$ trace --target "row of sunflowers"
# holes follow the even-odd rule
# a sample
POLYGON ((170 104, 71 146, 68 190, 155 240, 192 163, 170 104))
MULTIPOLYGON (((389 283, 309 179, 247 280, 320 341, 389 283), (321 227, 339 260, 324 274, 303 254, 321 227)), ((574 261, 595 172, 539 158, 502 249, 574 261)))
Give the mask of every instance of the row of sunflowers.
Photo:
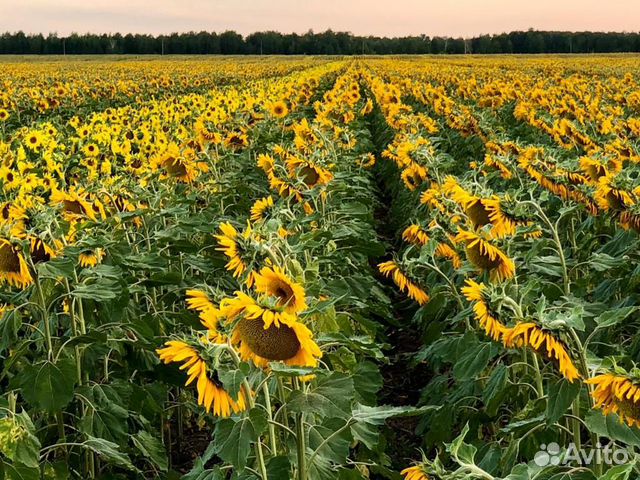
POLYGON ((636 60, 628 57, 327 59, 249 57, 242 59, 32 63, 9 64, 0 105, 0 471, 8 479, 67 478, 310 479, 628 479, 637 477, 636 449, 640 447, 640 375, 634 362, 640 351, 635 332, 640 274, 637 270, 640 184, 637 173, 640 88, 636 60), (560 446, 597 453, 587 459, 570 457, 560 446))

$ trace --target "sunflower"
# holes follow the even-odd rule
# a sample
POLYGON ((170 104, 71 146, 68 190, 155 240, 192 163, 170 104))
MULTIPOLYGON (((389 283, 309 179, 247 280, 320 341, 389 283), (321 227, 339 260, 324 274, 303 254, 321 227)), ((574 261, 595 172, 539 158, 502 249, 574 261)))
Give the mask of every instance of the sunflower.
POLYGON ((277 305, 282 308, 288 313, 293 314, 297 314, 306 310, 307 306, 304 287, 294 281, 280 268, 276 266, 275 268, 265 267, 260 270, 260 273, 255 275, 255 290, 260 293, 268 295, 277 298, 277 305))
POLYGON ((57 257, 56 250, 39 238, 34 236, 35 237, 31 237, 30 244, 30 252, 31 258, 34 264, 45 262, 47 262, 51 259, 57 257))
POLYGON ((466 245, 466 252, 468 260, 480 270, 489 272, 491 279, 500 281, 511 278, 515 275, 515 264, 503 251, 472 231, 466 231, 461 229, 459 233, 456 237, 456 242, 463 241, 466 245))
POLYGON ((73 187, 67 192, 60 190, 56 190, 52 192, 51 199, 51 203, 62 205, 62 212, 63 216, 66 220, 71 222, 79 220, 85 217, 89 218, 90 220, 97 221, 96 213, 92 204, 89 200, 87 194, 81 189, 77 190, 73 187))
MULTIPOLYGON (((215 236, 218 241, 218 251, 221 251, 230 259, 226 265, 226 269, 231 272, 236 279, 247 272, 249 268, 248 263, 242 258, 245 253, 245 244, 251 239, 252 233, 251 225, 248 223, 245 230, 241 235, 230 222, 225 222, 220 225, 221 234, 215 236)), ((247 281, 249 287, 253 285, 254 277, 254 271, 249 271, 247 281)))
POLYGON ((428 235, 421 225, 416 224, 412 224, 403 231, 402 238, 409 243, 419 246, 423 246, 427 244, 430 239, 428 235))
POLYGON ((25 137, 24 141, 26 146, 33 151, 37 150, 43 143, 44 137, 41 132, 35 130, 28 133, 25 137))
POLYGON ((270 195, 257 200, 256 201, 251 208, 250 214, 251 221, 256 222, 263 221, 266 217, 267 211, 275 205, 273 199, 270 195))
POLYGON ((221 314, 219 310, 211 301, 207 293, 200 290, 191 289, 186 291, 187 297, 186 303, 190 309, 198 311, 201 322, 209 331, 213 333, 217 332, 219 320, 220 320, 221 314))
POLYGON ((333 178, 333 174, 328 170, 307 160, 304 160, 294 156, 290 156, 286 161, 287 170, 288 170, 290 178, 296 178, 300 180, 309 188, 313 188, 318 185, 327 185, 333 178))
POLYGON ((185 384, 187 386, 197 379, 196 386, 198 394, 198 404, 204 407, 208 414, 211 410, 215 416, 228 417, 233 413, 238 413, 246 410, 248 404, 245 390, 241 389, 235 400, 223 387, 214 371, 209 370, 205 361, 193 346, 181 341, 166 341, 165 348, 156 350, 161 360, 166 364, 173 362, 183 362, 180 370, 186 370, 188 378, 185 384))
POLYGON ((287 116, 289 112, 289 109, 284 101, 277 101, 269 104, 269 111, 275 118, 281 119, 287 116))
POLYGON ((404 480, 430 480, 429 477, 421 465, 417 465, 410 467, 406 468, 399 473, 404 476, 404 480))
POLYGON ((0 283, 6 283, 20 288, 24 288, 31 284, 33 280, 25 259, 19 249, 6 239, 0 237, 0 283))
POLYGON ((517 224, 514 218, 513 218, 504 210, 498 197, 491 197, 493 198, 483 199, 482 202, 483 206, 488 215, 489 220, 492 225, 491 234, 493 238, 502 238, 516 234, 516 228, 517 224))
POLYGON ((94 267, 101 263, 105 255, 104 249, 100 248, 95 248, 82 251, 79 255, 79 263, 81 267, 86 268, 94 267))
POLYGON ((247 135, 242 132, 231 132, 224 138, 224 145, 228 148, 235 150, 239 150, 245 147, 249 144, 249 140, 247 135))
POLYGON ((610 373, 605 373, 586 380, 585 383, 596 386, 592 394, 595 401, 594 408, 598 408, 602 410, 605 415, 613 414, 617 414, 621 421, 632 427, 640 427, 640 385, 637 379, 629 377, 625 375, 618 375, 610 373))
POLYGON ((469 302, 473 302, 473 310, 478 321, 485 331, 493 340, 498 341, 501 337, 508 329, 497 317, 495 313, 491 310, 487 287, 482 283, 478 283, 470 279, 465 280, 466 286, 461 289, 462 293, 469 302))
POLYGON ((401 178, 406 187, 411 191, 416 190, 428 177, 428 172, 426 168, 416 163, 412 163, 404 169, 401 174, 401 178))
POLYGON ((457 251, 447 243, 442 242, 438 244, 434 253, 435 257, 439 257, 447 259, 452 262, 453 268, 458 269, 462 267, 462 261, 457 251))
POLYGON ((594 196, 597 204, 603 211, 609 211, 620 212, 626 210, 636 203, 632 195, 628 192, 624 190, 615 188, 612 186, 613 176, 604 176, 599 179, 598 185, 594 196))
POLYGON ((378 267, 380 272, 387 278, 391 278, 401 291, 406 291, 408 296, 417 302, 421 306, 425 304, 429 301, 429 295, 419 286, 411 280, 402 272, 397 264, 393 261, 389 261, 378 264, 378 267))
POLYGON ((556 362, 562 375, 571 382, 575 381, 581 377, 570 356, 564 343, 555 337, 551 332, 539 327, 536 323, 530 322, 516 324, 514 328, 506 330, 503 335, 503 341, 506 347, 511 348, 525 346, 529 346, 538 354, 549 358, 556 362))
POLYGON ((0 122, 4 122, 5 121, 9 118, 9 114, 7 110, 5 109, 0 109, 0 122))
POLYGON ((227 323, 234 322, 231 339, 231 343, 238 346, 241 358, 246 361, 252 360, 258 367, 266 367, 270 361, 281 361, 291 366, 316 367, 322 354, 318 346, 314 341, 312 333, 306 326, 298 321, 296 316, 286 312, 280 307, 267 305, 242 292, 236 292, 236 297, 221 301, 220 310, 227 323))

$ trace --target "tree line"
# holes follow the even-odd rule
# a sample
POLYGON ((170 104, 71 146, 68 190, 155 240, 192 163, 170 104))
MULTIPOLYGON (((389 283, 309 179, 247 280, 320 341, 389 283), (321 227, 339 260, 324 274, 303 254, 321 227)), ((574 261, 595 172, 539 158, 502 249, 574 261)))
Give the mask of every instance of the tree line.
POLYGON ((310 31, 305 34, 284 34, 272 31, 253 33, 245 37, 233 31, 219 33, 202 31, 153 36, 144 34, 73 34, 63 37, 53 33, 46 36, 39 34, 26 34, 22 31, 0 34, 0 54, 224 54, 340 55, 369 54, 462 54, 466 53, 483 54, 501 53, 516 54, 547 53, 591 53, 640 52, 640 32, 625 33, 611 32, 570 32, 529 30, 468 38, 432 37, 425 35, 398 37, 356 36, 349 33, 328 30, 321 33, 310 31))

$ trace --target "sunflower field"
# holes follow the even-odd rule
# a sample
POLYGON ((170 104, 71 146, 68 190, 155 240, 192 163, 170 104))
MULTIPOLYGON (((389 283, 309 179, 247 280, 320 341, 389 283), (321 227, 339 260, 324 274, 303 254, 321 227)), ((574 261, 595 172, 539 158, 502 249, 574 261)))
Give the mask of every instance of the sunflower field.
POLYGON ((615 56, 455 57, 293 57, 5 59, 1 61, 0 94, 0 479, 351 480, 464 480, 628 480, 640 478, 640 285, 640 58, 615 56))

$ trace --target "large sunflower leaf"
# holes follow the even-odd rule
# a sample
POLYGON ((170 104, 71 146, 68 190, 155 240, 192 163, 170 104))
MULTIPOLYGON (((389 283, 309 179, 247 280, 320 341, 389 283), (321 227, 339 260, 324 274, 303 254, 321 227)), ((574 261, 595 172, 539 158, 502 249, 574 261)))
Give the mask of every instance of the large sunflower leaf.
POLYGON ((216 452, 224 461, 229 463, 239 470, 244 468, 251 453, 251 445, 257 441, 258 437, 265 429, 267 425, 267 421, 263 409, 255 408, 249 411, 248 415, 238 418, 233 417, 220 420, 217 424, 215 430, 216 452))

